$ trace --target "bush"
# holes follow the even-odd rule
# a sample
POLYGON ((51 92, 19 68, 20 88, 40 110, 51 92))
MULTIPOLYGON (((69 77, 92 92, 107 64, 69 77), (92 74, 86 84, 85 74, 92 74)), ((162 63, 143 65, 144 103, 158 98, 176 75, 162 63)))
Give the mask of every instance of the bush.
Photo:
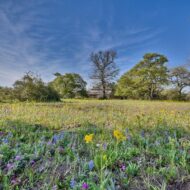
POLYGON ((60 98, 57 92, 51 87, 45 84, 42 80, 42 79, 37 76, 35 76, 31 73, 27 73, 21 80, 17 80, 14 84, 14 98, 20 101, 59 101, 60 99, 60 98))
POLYGON ((180 95, 178 91, 175 89, 170 89, 162 91, 161 95, 162 99, 171 100, 187 100, 188 98, 187 99, 187 94, 183 93, 180 95))

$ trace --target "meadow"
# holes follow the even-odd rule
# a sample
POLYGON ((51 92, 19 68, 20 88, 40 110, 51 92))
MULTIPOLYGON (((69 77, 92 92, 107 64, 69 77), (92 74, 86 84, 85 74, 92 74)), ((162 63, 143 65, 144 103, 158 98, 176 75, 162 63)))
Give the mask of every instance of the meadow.
POLYGON ((0 189, 10 190, 11 189, 40 189, 44 190, 48 189, 53 190, 61 189, 66 190, 72 189, 77 190, 85 189, 94 190, 159 190, 190 189, 190 102, 144 101, 136 100, 77 100, 69 99, 59 103, 4 103, 0 104, 0 189))

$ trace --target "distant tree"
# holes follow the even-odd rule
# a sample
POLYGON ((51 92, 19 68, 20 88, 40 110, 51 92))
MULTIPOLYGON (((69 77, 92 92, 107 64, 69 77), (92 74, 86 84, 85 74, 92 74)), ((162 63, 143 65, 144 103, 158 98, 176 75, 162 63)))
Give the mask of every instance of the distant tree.
POLYGON ((50 86, 52 86, 58 93, 62 98, 67 98, 82 97, 86 97, 87 95, 86 88, 86 84, 87 84, 79 74, 73 73, 67 73, 63 75, 59 74, 61 73, 59 73, 53 74, 57 77, 51 82, 50 81, 50 86))
POLYGON ((161 99, 164 100, 186 100, 187 94, 183 93, 180 95, 179 94, 177 89, 164 89, 161 93, 161 99))
POLYGON ((159 97, 159 94, 162 88, 162 86, 168 83, 168 71, 166 66, 165 65, 166 62, 168 62, 167 58, 165 56, 155 53, 148 53, 143 56, 143 60, 141 61, 130 70, 127 72, 119 79, 116 90, 116 95, 119 96, 138 99, 154 99, 159 97))
POLYGON ((33 73, 29 72, 26 74, 25 74, 21 80, 17 80, 14 84, 14 94, 15 98, 21 101, 57 101, 59 100, 59 96, 57 92, 51 87, 45 84, 40 77, 34 75, 33 73))
POLYGON ((174 85, 176 90, 177 90, 179 97, 179 99, 182 98, 183 94, 182 93, 183 89, 190 86, 190 71, 184 67, 180 66, 175 68, 170 71, 170 80, 173 85, 174 85))
POLYGON ((185 98, 186 101, 190 101, 190 92, 188 92, 185 98))
POLYGON ((111 91, 109 96, 111 97, 109 98, 114 98, 115 96, 116 87, 116 83, 114 82, 113 82, 109 84, 108 87, 110 91, 111 91))
POLYGON ((13 89, 8 87, 0 87, 0 102, 8 102, 14 100, 14 98, 13 89))
POLYGON ((114 60, 116 57, 116 52, 112 50, 107 50, 109 51, 100 51, 96 53, 92 53, 90 57, 93 66, 91 75, 90 76, 91 79, 94 80, 95 85, 99 87, 102 91, 102 98, 106 98, 106 90, 113 81, 118 74, 119 70, 116 66, 114 60))

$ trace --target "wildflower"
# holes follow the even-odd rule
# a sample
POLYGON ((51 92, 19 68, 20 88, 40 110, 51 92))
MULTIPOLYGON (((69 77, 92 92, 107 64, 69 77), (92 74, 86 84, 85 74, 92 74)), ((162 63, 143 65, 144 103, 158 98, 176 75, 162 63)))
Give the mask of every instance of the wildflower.
POLYGON ((14 164, 10 163, 8 163, 7 166, 6 166, 8 171, 12 169, 14 166, 14 164))
POLYGON ((107 148, 107 143, 104 143, 103 145, 103 149, 106 150, 107 148))
POLYGON ((34 165, 35 163, 35 161, 33 160, 29 162, 31 163, 29 164, 34 165))
POLYGON ((89 165, 89 170, 92 170, 94 167, 94 163, 92 159, 90 162, 89 160, 88 167, 89 165))
POLYGON ((52 190, 57 190, 58 189, 57 185, 54 185, 52 188, 52 190))
POLYGON ((12 179, 11 182, 11 184, 16 185, 17 181, 14 179, 12 179))
POLYGON ((82 185, 82 189, 88 189, 89 187, 90 186, 86 183, 83 183, 82 185))
POLYGON ((145 137, 145 133, 143 129, 141 132, 141 137, 144 138, 145 137))
POLYGON ((19 178, 15 177, 13 177, 11 181, 11 184, 15 186, 16 185, 18 185, 21 181, 19 178))
POLYGON ((96 147, 100 147, 100 144, 96 144, 96 147))
POLYGON ((49 140, 47 143, 48 146, 51 146, 52 144, 51 140, 50 142, 49 140))
POLYGON ((53 136, 52 143, 56 144, 56 143, 64 138, 64 133, 62 131, 60 134, 56 134, 53 136))
POLYGON ((122 170, 120 171, 125 171, 126 169, 126 168, 125 164, 121 164, 120 169, 122 170))
POLYGON ((17 155, 15 158, 15 161, 20 161, 21 160, 21 156, 17 155))
POLYGON ((13 136, 12 132, 9 132, 7 136, 8 138, 12 138, 13 136))
POLYGON ((6 144, 8 144, 9 141, 8 138, 4 138, 3 140, 2 138, 2 142, 6 144))
POLYGON ((107 160, 107 155, 104 154, 102 158, 104 159, 102 160, 107 160))
POLYGON ((117 140, 125 140, 127 138, 118 130, 114 130, 114 134, 113 132, 114 138, 115 136, 117 140))
POLYGON ((94 134, 88 134, 90 135, 85 135, 84 141, 85 139, 86 143, 92 142, 94 134))
POLYGON ((0 136, 6 135, 5 134, 5 133, 1 131, 0 132, 0 136))
POLYGON ((70 187, 73 188, 75 187, 76 183, 76 182, 73 178, 70 182, 70 187))

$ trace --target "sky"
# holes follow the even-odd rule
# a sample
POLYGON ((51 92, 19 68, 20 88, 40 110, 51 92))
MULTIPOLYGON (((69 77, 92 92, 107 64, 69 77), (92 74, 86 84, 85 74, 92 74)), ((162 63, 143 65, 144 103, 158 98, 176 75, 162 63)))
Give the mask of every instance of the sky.
POLYGON ((41 76, 44 81, 48 82, 54 79, 53 73, 59 72, 63 74, 70 72, 79 73, 88 83, 91 69, 91 65, 89 56, 91 52, 113 49, 117 52, 117 58, 115 61, 120 69, 120 76, 140 61, 145 53, 152 52, 156 52, 167 56, 169 60, 168 67, 173 67, 186 64, 190 58, 190 0, 98 0, 0 0, 0 86, 11 86, 15 80, 20 79, 26 72, 31 71, 41 76))

